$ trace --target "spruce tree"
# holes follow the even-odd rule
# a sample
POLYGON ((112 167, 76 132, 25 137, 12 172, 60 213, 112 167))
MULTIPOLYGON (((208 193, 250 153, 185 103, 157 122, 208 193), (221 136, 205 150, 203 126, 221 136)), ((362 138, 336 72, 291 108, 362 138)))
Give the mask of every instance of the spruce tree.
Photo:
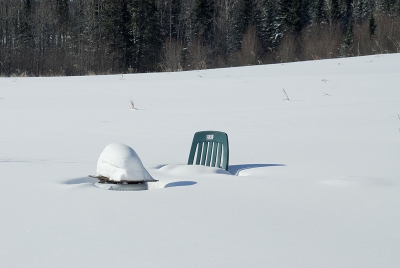
POLYGON ((195 37, 203 42, 207 45, 212 46, 214 42, 213 20, 215 9, 213 0, 196 0, 195 5, 193 17, 193 23, 194 27, 193 32, 195 37))
POLYGON ((258 2, 255 13, 256 13, 256 22, 259 38, 263 48, 266 51, 272 51, 276 50, 282 37, 281 26, 279 22, 276 18, 277 16, 273 0, 263 0, 258 2))
POLYGON ((23 61, 21 61, 22 67, 21 65, 19 69, 26 71, 29 75, 33 71, 34 65, 33 67, 32 60, 33 52, 35 49, 33 30, 33 21, 32 12, 33 14, 32 8, 33 9, 32 5, 31 0, 24 0, 18 28, 19 31, 17 36, 18 36, 17 43, 18 41, 18 48, 23 61))
POLYGON ((32 5, 31 0, 24 0, 22 13, 20 18, 19 29, 19 38, 24 46, 30 49, 33 49, 32 45, 33 45, 32 41, 33 43, 32 22, 32 5))
POLYGON ((315 17, 316 21, 318 24, 322 24, 326 22, 327 20, 326 8, 325 4, 325 0, 316 0, 315 13, 315 17))
POLYGON ((58 18, 57 18, 59 26, 65 27, 66 25, 69 21, 69 0, 56 0, 56 5, 58 18))
POLYGON ((156 5, 154 0, 132 0, 130 11, 132 15, 130 26, 132 30, 133 39, 133 44, 134 66, 137 71, 142 72, 154 71, 157 67, 161 48, 161 43, 160 28, 158 22, 158 17, 156 5))
POLYGON ((128 9, 128 0, 105 0, 103 12, 104 18, 104 37, 108 51, 112 60, 110 68, 114 72, 125 72, 133 65, 132 58, 133 43, 132 42, 133 38, 132 31, 130 27, 131 21, 131 15, 128 9))
POLYGON ((347 28, 342 44, 340 48, 340 53, 342 57, 353 56, 353 41, 354 35, 353 24, 353 20, 351 17, 349 21, 347 24, 347 28))
POLYGON ((289 27, 288 22, 287 24, 288 18, 289 16, 290 18, 291 8, 291 0, 278 0, 278 18, 280 21, 280 22, 284 27, 285 33, 289 27))
POLYGON ((358 24, 362 24, 364 22, 369 18, 369 14, 371 10, 370 4, 368 0, 358 0, 356 3, 353 17, 354 15, 355 20, 358 24))
POLYGON ((341 13, 340 4, 339 0, 331 0, 330 19, 331 17, 330 22, 332 24, 334 24, 340 21, 341 19, 341 13))
POLYGON ((255 8, 256 8, 254 0, 239 0, 238 7, 238 18, 241 20, 236 22, 238 22, 238 27, 241 34, 244 34, 248 27, 254 24, 255 24, 255 20, 254 16, 255 8))
POLYGON ((229 40, 228 45, 229 43, 228 51, 230 55, 231 55, 240 50, 243 37, 243 35, 249 26, 249 24, 253 23, 252 12, 252 0, 238 0, 234 6, 232 12, 233 13, 232 18, 232 33, 229 40))
POLYGON ((400 15, 400 0, 396 0, 395 11, 395 15, 398 16, 400 15))
POLYGON ((182 0, 157 0, 156 5, 157 9, 159 18, 158 19, 159 24, 161 33, 164 39, 168 38, 169 39, 176 39, 182 36, 181 28, 182 26, 182 13, 183 9, 182 0))
POLYGON ((56 14, 57 24, 57 28, 56 30, 59 34, 60 40, 59 44, 64 48, 67 41, 68 32, 70 19, 69 5, 70 1, 68 0, 56 0, 56 7, 57 11, 56 14))
POLYGON ((181 37, 182 33, 180 33, 180 31, 179 27, 181 23, 182 2, 182 0, 171 0, 169 13, 168 22, 168 37, 171 39, 176 39, 180 37, 181 37))
POLYGON ((381 0, 379 4, 381 10, 390 15, 396 15, 398 11, 399 5, 399 1, 397 0, 381 0))
POLYGON ((309 9, 309 4, 308 0, 278 0, 279 8, 279 12, 278 14, 286 30, 291 33, 298 36, 306 25, 310 22, 309 9))
POLYGON ((70 17, 69 6, 70 0, 56 0, 56 10, 55 17, 57 22, 56 23, 55 32, 57 33, 58 39, 56 43, 57 44, 57 48, 54 54, 54 56, 59 63, 60 67, 61 73, 65 75, 71 75, 72 71, 69 65, 70 61, 71 60, 67 58, 70 56, 68 52, 69 32, 69 27, 70 17))
POLYGON ((373 37, 375 35, 377 26, 375 22, 374 15, 373 17, 373 13, 371 10, 369 20, 369 33, 370 37, 373 37))
POLYGON ((344 0, 342 12, 342 32, 347 35, 349 30, 353 28, 353 25, 350 25, 354 22, 353 17, 353 0, 344 0))

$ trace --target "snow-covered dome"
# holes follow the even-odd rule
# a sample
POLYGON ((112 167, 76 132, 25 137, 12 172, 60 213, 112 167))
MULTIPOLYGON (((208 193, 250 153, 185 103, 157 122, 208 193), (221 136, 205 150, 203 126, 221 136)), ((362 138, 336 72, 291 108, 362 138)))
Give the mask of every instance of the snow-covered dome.
POLYGON ((148 172, 144 167, 139 157, 134 150, 130 147, 124 144, 116 143, 112 143, 107 146, 103 151, 100 156, 97 165, 97 177, 107 177, 110 181, 119 182, 126 182, 124 181, 133 182, 156 181, 148 172))

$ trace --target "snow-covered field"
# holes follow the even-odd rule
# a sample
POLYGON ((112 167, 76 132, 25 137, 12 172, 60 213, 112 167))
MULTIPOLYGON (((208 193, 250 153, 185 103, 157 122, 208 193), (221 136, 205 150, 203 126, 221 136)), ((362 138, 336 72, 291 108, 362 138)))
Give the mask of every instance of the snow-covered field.
POLYGON ((400 267, 400 54, 385 55, 272 65, 172 73, 46 78, 0 78, 0 171, 2 183, 0 189, 0 267, 319 267, 400 267), (153 178, 160 181, 151 184, 150 190, 125 192, 104 190, 93 186, 97 180, 86 175, 96 175, 96 165, 100 154, 109 143, 123 143, 133 148, 153 178), (229 173, 215 168, 186 165, 193 134, 201 130, 218 130, 228 133, 230 145, 229 173), (131 109, 130 99, 134 102, 136 109, 131 109))

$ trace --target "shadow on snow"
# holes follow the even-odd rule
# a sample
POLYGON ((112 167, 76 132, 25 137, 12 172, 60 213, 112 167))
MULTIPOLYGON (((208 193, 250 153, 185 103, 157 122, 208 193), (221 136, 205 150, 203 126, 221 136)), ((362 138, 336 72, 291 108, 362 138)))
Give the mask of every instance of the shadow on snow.
MULTIPOLYGON (((93 185, 99 181, 95 178, 87 177, 79 177, 81 178, 76 178, 64 181, 63 184, 70 185, 90 184, 93 185)), ((176 187, 189 186, 197 184, 197 182, 193 181, 175 181, 177 182, 172 182, 168 183, 161 188, 169 188, 176 187)))
POLYGON ((232 174, 234 175, 238 175, 241 171, 249 169, 267 167, 272 167, 283 166, 287 166, 283 164, 241 164, 239 165, 231 165, 228 167, 228 171, 232 174))
POLYGON ((194 181, 175 181, 177 182, 172 182, 165 185, 164 188, 177 187, 186 186, 190 186, 198 183, 194 181))

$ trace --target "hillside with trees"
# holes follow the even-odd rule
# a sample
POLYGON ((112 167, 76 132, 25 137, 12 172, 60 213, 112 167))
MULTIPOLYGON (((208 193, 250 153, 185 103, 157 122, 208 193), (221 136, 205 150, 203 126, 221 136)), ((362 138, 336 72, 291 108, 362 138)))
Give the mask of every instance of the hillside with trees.
POLYGON ((174 71, 262 64, 400 52, 400 0, 203 0, 0 0, 0 76, 24 75, 29 76, 82 75, 165 71, 174 71))

